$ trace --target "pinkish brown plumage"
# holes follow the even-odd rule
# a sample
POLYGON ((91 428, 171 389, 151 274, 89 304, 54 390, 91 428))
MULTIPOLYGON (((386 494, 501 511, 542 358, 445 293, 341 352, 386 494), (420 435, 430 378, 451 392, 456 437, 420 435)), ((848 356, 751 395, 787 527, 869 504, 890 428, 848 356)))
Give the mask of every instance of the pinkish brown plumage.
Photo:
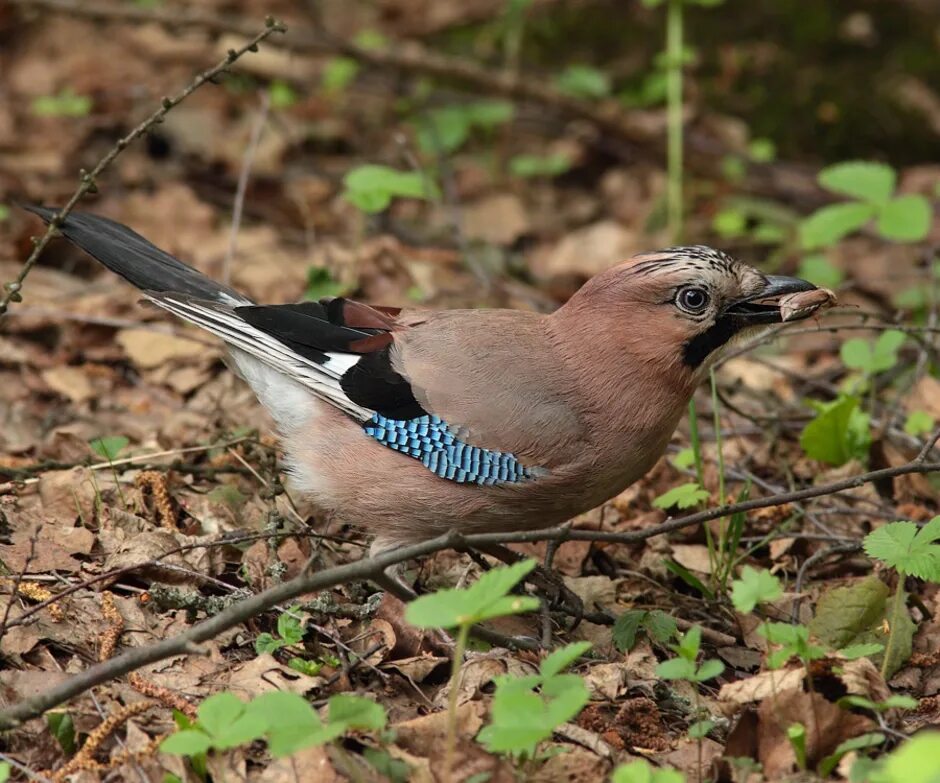
MULTIPOLYGON (((597 275, 551 316, 508 310, 402 311, 343 300, 260 307, 234 290, 219 286, 117 223, 89 214, 72 214, 61 228, 65 236, 142 290, 154 303, 209 330, 226 341, 236 367, 277 422, 293 481, 325 512, 374 533, 376 550, 424 539, 453 528, 468 532, 532 529, 556 524, 605 501, 641 477, 662 454, 699 381, 722 347, 753 328, 780 321, 779 297, 816 290, 802 279, 769 276, 705 246, 674 248, 637 257, 597 275)), ((820 308, 809 306, 795 316, 804 319, 820 308)), ((823 306, 826 296, 800 298, 823 306)), ((52 210, 34 209, 48 221, 52 210)))

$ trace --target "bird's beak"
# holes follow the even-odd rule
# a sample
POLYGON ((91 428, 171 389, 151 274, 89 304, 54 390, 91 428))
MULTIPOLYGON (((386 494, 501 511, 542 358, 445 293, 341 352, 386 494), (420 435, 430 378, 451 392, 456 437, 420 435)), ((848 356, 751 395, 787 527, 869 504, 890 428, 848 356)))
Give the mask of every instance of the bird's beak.
MULTIPOLYGON (((780 308, 780 298, 792 294, 817 290, 816 286, 803 279, 793 277, 768 275, 764 277, 765 285, 761 290, 747 297, 731 303, 726 309, 724 315, 733 317, 742 327, 746 326, 779 323, 783 321, 780 308)), ((804 317, 811 315, 813 311, 808 311, 804 317)))

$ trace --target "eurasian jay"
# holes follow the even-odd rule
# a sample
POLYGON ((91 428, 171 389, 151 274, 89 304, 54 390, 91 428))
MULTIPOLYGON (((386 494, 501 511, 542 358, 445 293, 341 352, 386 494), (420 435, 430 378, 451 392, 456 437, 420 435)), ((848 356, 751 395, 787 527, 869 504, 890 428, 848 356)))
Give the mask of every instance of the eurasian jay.
MULTIPOLYGON (((427 312, 366 305, 345 298, 279 305, 260 305, 232 288, 216 283, 117 222, 88 213, 72 213, 59 228, 66 238, 141 290, 155 304, 215 334, 226 343, 233 365, 277 423, 293 483, 324 512, 374 533, 373 552, 425 539, 457 527, 463 533, 535 529, 559 524, 615 496, 646 473, 662 455, 694 391, 723 345, 755 328, 781 322, 780 296, 816 289, 803 279, 766 275, 720 251, 704 246, 677 247, 636 256, 593 277, 564 305, 550 315, 503 309, 427 312)), ((32 207, 45 221, 51 220, 56 210, 32 207)))

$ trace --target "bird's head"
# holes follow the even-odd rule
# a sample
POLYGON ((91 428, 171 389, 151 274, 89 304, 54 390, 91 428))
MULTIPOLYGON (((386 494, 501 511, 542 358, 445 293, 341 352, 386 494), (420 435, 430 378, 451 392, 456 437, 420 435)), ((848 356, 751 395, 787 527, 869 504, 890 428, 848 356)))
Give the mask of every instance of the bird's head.
MULTIPOLYGON (((639 255, 594 277, 579 290, 564 309, 584 320, 591 312, 607 323, 606 334, 624 350, 647 363, 664 365, 692 379, 697 379, 724 346, 735 338, 784 320, 780 305, 781 296, 816 290, 814 285, 799 278, 767 275, 725 253, 706 246, 677 247, 639 255)), ((810 317, 819 307, 810 307, 796 314, 788 314, 787 321, 810 317)))

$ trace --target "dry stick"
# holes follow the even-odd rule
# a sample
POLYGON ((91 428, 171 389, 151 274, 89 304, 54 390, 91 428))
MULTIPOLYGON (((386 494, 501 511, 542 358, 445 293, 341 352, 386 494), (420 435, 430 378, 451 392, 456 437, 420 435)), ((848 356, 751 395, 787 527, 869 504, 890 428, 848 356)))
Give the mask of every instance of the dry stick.
POLYGON ((252 128, 250 138, 246 149, 238 179, 233 207, 231 228, 228 247, 223 261, 222 278, 222 283, 228 287, 231 282, 231 268, 237 249, 237 241, 249 176, 267 119, 270 103, 270 94, 266 89, 262 94, 258 116, 252 128))
POLYGON ((4 314, 12 301, 19 301, 22 284, 62 222, 86 194, 97 191, 96 178, 102 174, 129 144, 163 121, 167 113, 206 82, 229 70, 232 64, 247 52, 257 50, 258 44, 274 33, 286 33, 286 27, 272 17, 265 19, 265 28, 253 36, 250 41, 239 49, 230 49, 223 60, 213 67, 200 73, 182 90, 173 97, 163 97, 161 107, 126 135, 118 140, 108 153, 100 160, 90 172, 80 171, 80 185, 63 208, 54 215, 42 237, 38 240, 15 280, 4 285, 5 291, 0 301, 0 317, 4 314))
POLYGON ((102 663, 97 664, 50 689, 0 711, 0 730, 12 728, 93 687, 154 662, 179 654, 201 652, 196 644, 209 640, 225 630, 277 605, 302 595, 354 580, 376 580, 388 568, 399 563, 446 549, 458 549, 497 543, 517 543, 544 540, 591 540, 618 543, 632 543, 729 515, 835 493, 880 480, 904 475, 940 472, 940 462, 925 462, 925 456, 940 437, 939 428, 914 460, 904 465, 874 471, 828 484, 724 506, 678 518, 644 530, 621 533, 573 530, 564 525, 538 531, 461 535, 454 531, 424 542, 313 574, 306 573, 233 605, 178 635, 149 646, 137 648, 102 663))

